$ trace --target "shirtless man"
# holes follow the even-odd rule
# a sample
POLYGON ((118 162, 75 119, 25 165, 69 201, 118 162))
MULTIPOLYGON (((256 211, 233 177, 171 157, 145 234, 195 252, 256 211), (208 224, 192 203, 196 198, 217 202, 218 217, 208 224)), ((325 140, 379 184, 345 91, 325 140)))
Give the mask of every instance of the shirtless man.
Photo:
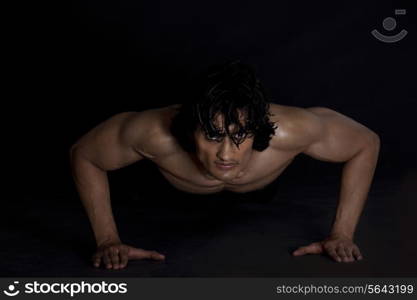
POLYGON ((131 259, 145 259, 164 260, 165 256, 157 252, 137 248, 124 244, 120 240, 112 212, 107 171, 115 170, 144 159, 153 161, 168 181, 178 189, 189 193, 208 194, 225 190, 241 193, 262 189, 277 178, 299 153, 303 153, 319 160, 331 162, 344 162, 338 206, 330 233, 326 239, 299 248, 293 252, 294 256, 325 253, 338 262, 350 262, 362 259, 360 250, 353 240, 355 229, 367 197, 378 158, 380 141, 376 133, 348 117, 325 107, 302 108, 275 104, 266 101, 265 92, 250 66, 235 61, 205 73, 194 86, 194 99, 188 103, 143 111, 119 113, 100 124, 78 140, 70 150, 73 177, 79 194, 92 226, 97 244, 97 250, 93 256, 93 265, 98 268, 102 263, 107 269, 123 269, 131 259))

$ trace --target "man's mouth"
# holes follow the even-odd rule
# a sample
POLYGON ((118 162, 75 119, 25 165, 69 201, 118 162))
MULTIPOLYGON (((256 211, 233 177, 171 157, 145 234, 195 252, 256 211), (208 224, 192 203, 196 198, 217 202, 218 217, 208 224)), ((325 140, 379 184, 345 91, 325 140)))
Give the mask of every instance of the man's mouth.
POLYGON ((227 170, 232 168, 236 166, 238 164, 234 163, 220 162, 215 162, 216 166, 221 169, 223 170, 227 170))

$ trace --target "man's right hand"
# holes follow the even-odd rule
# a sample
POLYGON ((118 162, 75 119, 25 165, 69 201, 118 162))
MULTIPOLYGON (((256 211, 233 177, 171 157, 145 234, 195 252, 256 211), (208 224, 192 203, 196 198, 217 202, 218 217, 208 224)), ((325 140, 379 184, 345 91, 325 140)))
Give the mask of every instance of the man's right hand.
POLYGON ((121 269, 127 266, 128 260, 132 260, 149 259, 156 260, 160 261, 165 259, 165 256, 155 251, 151 251, 133 247, 119 242, 114 243, 109 243, 98 246, 96 251, 92 258, 95 267, 99 267, 102 263, 108 269, 121 269))

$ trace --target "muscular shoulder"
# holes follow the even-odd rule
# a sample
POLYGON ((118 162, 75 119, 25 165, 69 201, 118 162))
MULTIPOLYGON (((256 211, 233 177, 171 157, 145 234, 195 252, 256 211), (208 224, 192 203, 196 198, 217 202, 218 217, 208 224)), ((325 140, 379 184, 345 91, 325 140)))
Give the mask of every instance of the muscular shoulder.
POLYGON ((144 158, 160 157, 175 150, 173 139, 169 134, 166 128, 169 121, 169 109, 155 109, 139 112, 125 112, 114 115, 96 126, 79 139, 71 148, 71 157, 75 162, 77 157, 88 160, 103 170, 115 170, 135 162, 144 158))
POLYGON ((271 120, 277 127, 274 135, 270 143, 271 147, 282 150, 286 150, 303 151, 303 149, 318 139, 325 129, 319 115, 316 111, 317 110, 323 113, 330 109, 322 108, 305 108, 290 106, 271 104, 270 111, 272 115, 271 120))
POLYGON ((121 138, 132 145, 139 153, 148 158, 153 158, 157 156, 166 155, 176 151, 177 147, 176 142, 169 129, 172 118, 176 112, 176 106, 169 106, 164 108, 152 109, 134 113, 127 118, 121 129, 121 138))

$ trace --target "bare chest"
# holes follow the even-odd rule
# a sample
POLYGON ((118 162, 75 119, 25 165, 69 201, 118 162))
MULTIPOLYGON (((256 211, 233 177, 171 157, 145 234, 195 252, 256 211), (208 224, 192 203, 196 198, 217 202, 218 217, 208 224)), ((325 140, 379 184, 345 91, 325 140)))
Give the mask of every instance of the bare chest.
POLYGON ((165 178, 175 187, 180 190, 191 193, 204 194, 216 193, 225 190, 239 193, 243 193, 263 188, 277 178, 293 160, 297 153, 288 151, 278 151, 268 149, 262 152, 254 152, 250 161, 246 168, 242 171, 242 175, 230 181, 225 182, 214 179, 210 179, 192 158, 189 154, 182 152, 163 159, 154 161, 165 178))

